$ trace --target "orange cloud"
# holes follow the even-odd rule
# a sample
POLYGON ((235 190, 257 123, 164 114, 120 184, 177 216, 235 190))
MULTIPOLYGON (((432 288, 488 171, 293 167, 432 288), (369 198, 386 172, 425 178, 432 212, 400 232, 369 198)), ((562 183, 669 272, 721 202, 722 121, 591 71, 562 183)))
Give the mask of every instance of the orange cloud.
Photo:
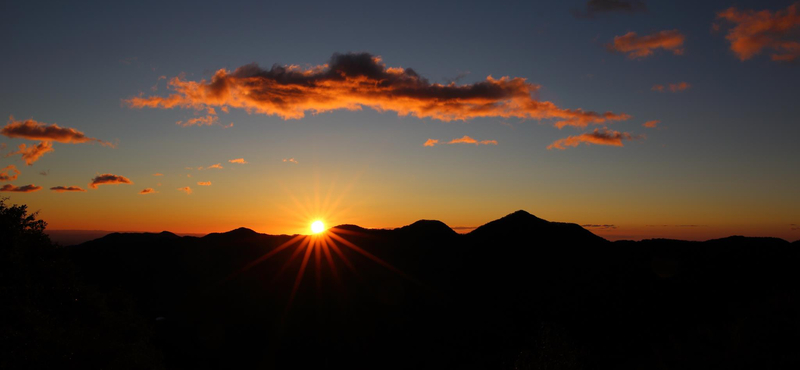
POLYGON ((37 161, 41 156, 49 152, 53 152, 52 142, 48 141, 43 141, 38 144, 31 146, 27 146, 24 143, 19 145, 19 150, 15 152, 10 153, 6 156, 13 156, 11 155, 21 154, 22 159, 25 161, 26 165, 31 165, 37 161))
MULTIPOLYGON (((216 163, 218 164, 214 164, 207 167, 200 167, 196 168, 199 170, 210 169, 223 169, 223 166, 221 166, 221 163, 216 163)), ((190 177, 191 177, 191 175, 187 175, 190 177)))
POLYGON ((51 187, 50 190, 56 192, 60 193, 65 192, 85 192, 86 190, 76 186, 57 186, 55 187, 51 187))
POLYGON ((202 186, 211 186, 211 182, 209 181, 205 182, 197 182, 197 185, 202 186))
POLYGON ((774 12, 767 10, 758 11, 750 10, 742 10, 732 7, 718 13, 716 18, 726 20, 736 25, 728 31, 726 38, 731 44, 731 49, 741 61, 747 60, 758 54, 764 49, 772 49, 771 60, 776 61, 793 61, 800 57, 800 20, 800 3, 794 3, 785 9, 774 12))
MULTIPOLYGON (((442 144, 464 144, 487 145, 496 145, 499 143, 495 140, 485 140, 479 141, 466 135, 461 138, 453 139, 450 141, 442 144)), ((435 139, 428 139, 423 145, 427 147, 432 147, 440 143, 440 141, 435 139)))
POLYGON ((12 115, 9 119, 8 124, 0 130, 0 133, 11 138, 21 138, 31 140, 52 141, 75 144, 79 143, 96 142, 104 146, 115 147, 115 145, 109 142, 85 136, 84 133, 71 128, 61 127, 56 124, 47 125, 46 123, 41 123, 31 119, 23 121, 15 121, 12 115))
POLYGON ((155 173, 151 176, 164 176, 163 174, 159 173, 155 173))
POLYGON ((677 30, 666 30, 653 34, 639 37, 636 32, 630 32, 621 36, 615 36, 613 43, 607 46, 612 50, 627 54, 629 59, 643 58, 652 55, 654 49, 663 49, 671 51, 676 55, 681 55, 684 53, 683 44, 686 37, 677 30))
POLYGON ((15 165, 10 165, 0 170, 0 181, 12 181, 17 179, 20 172, 16 167, 15 165), (12 175, 11 172, 15 172, 12 175))
POLYGON ((224 69, 218 70, 210 81, 190 81, 177 77, 170 79, 168 87, 175 92, 168 96, 137 96, 124 101, 132 108, 188 108, 200 111, 215 107, 225 111, 231 108, 239 108, 251 113, 279 116, 284 119, 301 119, 308 113, 316 114, 344 109, 354 111, 367 107, 380 111, 395 111, 398 115, 449 121, 488 117, 554 120, 561 127, 568 125, 581 127, 631 118, 627 114, 610 112, 600 113, 578 109, 563 109, 550 102, 532 98, 540 87, 520 78, 503 77, 496 79, 490 76, 481 82, 463 85, 431 83, 411 69, 387 68, 380 58, 366 53, 334 54, 329 63, 305 69, 295 66, 274 66, 267 71, 254 64, 242 66, 232 72, 224 69))
POLYGON ((590 133, 586 133, 557 140, 547 147, 548 151, 553 148, 563 150, 567 147, 577 147, 580 143, 602 145, 617 146, 622 147, 623 145, 622 141, 643 138, 643 136, 634 136, 628 133, 623 132, 613 131, 603 128, 603 130, 597 129, 590 133))
POLYGON ((238 158, 236 159, 232 159, 227 162, 231 163, 242 164, 246 164, 249 163, 242 158, 238 158))
POLYGON ((661 121, 659 120, 652 120, 644 123, 643 126, 649 128, 656 128, 657 126, 661 121))
POLYGON ((192 194, 192 189, 189 187, 181 187, 183 188, 179 188, 176 190, 184 192, 188 195, 192 194))
POLYGON ((19 192, 23 193, 34 192, 42 189, 42 186, 37 186, 32 184, 19 187, 15 187, 15 185, 7 184, 0 188, 0 192, 19 192))
POLYGON ((289 159, 284 158, 282 161, 285 163, 289 163, 298 164, 299 162, 293 158, 289 158, 289 159))
POLYGON ((156 191, 152 188, 145 188, 138 193, 143 195, 150 194, 159 193, 156 191))
POLYGON ((687 90, 692 86, 687 82, 680 82, 678 83, 671 83, 666 86, 659 84, 655 85, 650 89, 653 91, 663 92, 667 89, 672 92, 677 92, 687 90))
POLYGON ((447 143, 448 144, 468 144, 483 145, 487 145, 491 144, 493 145, 497 145, 497 141, 495 140, 489 140, 477 141, 477 140, 465 135, 462 138, 454 139, 447 143))
POLYGON ((92 179, 91 184, 90 182, 89 187, 93 189, 97 189, 98 185, 128 184, 133 184, 133 182, 124 176, 120 176, 111 174, 103 174, 99 175, 92 179))

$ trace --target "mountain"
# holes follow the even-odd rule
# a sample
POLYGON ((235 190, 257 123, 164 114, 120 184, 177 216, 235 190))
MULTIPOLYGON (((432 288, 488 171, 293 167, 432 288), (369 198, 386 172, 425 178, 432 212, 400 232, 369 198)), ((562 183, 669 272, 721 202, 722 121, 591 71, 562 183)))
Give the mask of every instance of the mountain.
POLYGON ((797 346, 800 342, 800 291, 797 287, 798 244, 777 239, 733 237, 702 242, 659 240, 609 242, 574 224, 546 221, 521 210, 460 235, 439 221, 423 220, 394 230, 371 230, 348 224, 329 229, 326 238, 260 234, 245 228, 198 237, 161 233, 116 233, 66 249, 84 277, 103 291, 125 291, 135 298, 139 312, 151 322, 168 368, 354 368, 565 369, 618 368, 781 368, 800 364, 797 346))

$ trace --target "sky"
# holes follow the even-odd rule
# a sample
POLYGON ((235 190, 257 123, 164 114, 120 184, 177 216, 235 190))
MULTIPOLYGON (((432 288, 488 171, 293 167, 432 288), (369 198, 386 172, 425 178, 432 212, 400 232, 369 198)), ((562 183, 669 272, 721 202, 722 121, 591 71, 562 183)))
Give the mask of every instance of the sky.
POLYGON ((737 235, 800 239, 800 89, 800 4, 790 1, 656 1, 586 0, 557 2, 253 2, 125 3, 0 1, 0 114, 6 119, 0 135, 0 196, 25 204, 54 230, 169 231, 184 233, 221 232, 244 226, 268 234, 307 233, 312 220, 374 228, 394 228, 422 219, 438 219, 462 232, 521 209, 547 220, 577 223, 608 239, 676 238, 698 240, 737 235))

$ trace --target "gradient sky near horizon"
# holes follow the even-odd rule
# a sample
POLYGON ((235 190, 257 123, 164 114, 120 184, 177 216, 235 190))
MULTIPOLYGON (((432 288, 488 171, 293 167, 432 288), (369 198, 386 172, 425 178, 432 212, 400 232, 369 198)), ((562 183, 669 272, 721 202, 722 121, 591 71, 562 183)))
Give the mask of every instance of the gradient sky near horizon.
POLYGON ((0 114, 6 119, 0 161, 2 190, 24 190, 32 184, 41 190, 0 192, 14 203, 25 203, 54 229, 206 233, 246 227, 265 233, 307 233, 311 219, 322 215, 328 225, 347 223, 376 228, 400 227, 420 219, 437 219, 463 231, 521 209, 548 220, 578 223, 609 239, 669 237, 695 240, 736 235, 780 237, 791 241, 800 239, 800 6, 794 1, 583 1, 555 2, 282 2, 92 3, 0 2, 0 114), (329 77, 334 53, 354 57, 366 52, 388 82, 374 81, 367 75, 329 77), (27 119, 32 126, 71 128, 98 140, 49 138, 22 132, 27 119), (300 83, 289 85, 269 73, 273 65, 286 67, 300 83), (27 165, 21 153, 41 143, 53 147, 27 165), (103 173, 124 177, 132 183, 89 185, 103 173), (208 83, 215 75, 228 83, 227 99, 208 83), (58 186, 80 188, 85 191, 53 191, 58 186), (164 103, 171 94, 180 102, 174 107, 164 103), (256 62, 262 70, 236 69, 256 62))

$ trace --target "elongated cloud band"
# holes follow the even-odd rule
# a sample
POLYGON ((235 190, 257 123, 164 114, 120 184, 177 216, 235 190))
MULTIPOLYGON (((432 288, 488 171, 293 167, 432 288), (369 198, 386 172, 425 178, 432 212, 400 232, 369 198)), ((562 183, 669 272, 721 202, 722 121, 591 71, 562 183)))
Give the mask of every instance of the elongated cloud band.
POLYGON ((248 162, 242 158, 236 158, 238 159, 234 159, 228 160, 229 163, 242 164, 247 164, 248 162))
POLYGON ((681 55, 684 53, 683 44, 686 37, 677 30, 665 30, 650 35, 638 36, 636 32, 630 32, 624 35, 615 37, 612 44, 608 45, 609 49, 627 54, 628 58, 633 59, 648 57, 653 54, 653 50, 660 48, 671 51, 676 55, 681 55))
POLYGON ((358 110, 367 107, 380 111, 394 111, 400 115, 434 119, 443 121, 466 120, 481 117, 494 117, 545 120, 556 120, 556 126, 584 126, 628 119, 628 114, 611 112, 599 113, 577 109, 563 109, 550 102, 533 99, 540 86, 529 83, 523 78, 502 77, 498 79, 488 76, 485 81, 464 85, 431 83, 411 69, 386 67, 381 58, 367 53, 334 54, 329 63, 305 69, 295 66, 274 65, 269 69, 263 69, 255 64, 244 65, 231 72, 224 69, 218 70, 210 81, 188 81, 176 76, 169 81, 169 88, 175 92, 168 96, 133 97, 125 101, 132 108, 191 108, 199 111, 217 107, 226 112, 229 108, 239 108, 251 113, 279 116, 284 119, 300 119, 307 113, 315 114, 343 109, 358 110))
MULTIPOLYGON (((495 140, 485 140, 479 141, 466 135, 462 137, 454 139, 448 142, 442 143, 440 144, 463 144, 486 145, 496 145, 499 143, 495 140)), ((422 146, 429 147, 433 147, 441 142, 437 139, 428 139, 422 146)))
POLYGON ((31 119, 20 121, 15 121, 11 116, 7 125, 0 130, 0 134, 4 135, 11 138, 21 138, 30 140, 49 141, 54 141, 62 143, 69 143, 73 144, 82 143, 96 142, 104 146, 112 147, 116 146, 109 142, 94 138, 85 136, 85 134, 72 128, 61 127, 56 124, 47 125, 46 123, 41 123, 31 119))
POLYGON ((76 186, 57 186, 55 187, 51 187, 50 190, 52 191, 61 193, 62 192, 85 192, 86 190, 76 186))
POLYGON ((42 189, 42 187, 34 185, 35 184, 26 185, 19 187, 9 184, 0 187, 0 192, 16 192, 25 193, 34 192, 42 189))
POLYGON ((554 142, 547 147, 547 149, 556 149, 563 150, 567 147, 575 147, 582 143, 589 145, 590 144, 616 146, 622 147, 623 145, 622 141, 643 138, 643 136, 635 136, 629 133, 614 131, 603 128, 604 130, 596 129, 592 132, 560 139, 554 142))
POLYGON ((741 61, 748 60, 758 54, 764 49, 772 49, 771 60, 776 61, 793 61, 800 58, 800 21, 800 3, 794 3, 783 10, 772 12, 768 10, 757 11, 751 10, 742 10, 732 7, 717 13, 717 19, 723 19, 736 25, 728 31, 726 38, 731 44, 731 49, 741 61))
POLYGON ((89 187, 93 189, 97 189, 98 185, 103 185, 126 184, 133 184, 133 182, 124 176, 120 176, 111 174, 103 174, 97 176, 90 181, 89 187))
POLYGON ((9 165, 1 170, 0 171, 0 181, 12 181, 17 179, 20 172, 16 167, 15 165, 9 165))

